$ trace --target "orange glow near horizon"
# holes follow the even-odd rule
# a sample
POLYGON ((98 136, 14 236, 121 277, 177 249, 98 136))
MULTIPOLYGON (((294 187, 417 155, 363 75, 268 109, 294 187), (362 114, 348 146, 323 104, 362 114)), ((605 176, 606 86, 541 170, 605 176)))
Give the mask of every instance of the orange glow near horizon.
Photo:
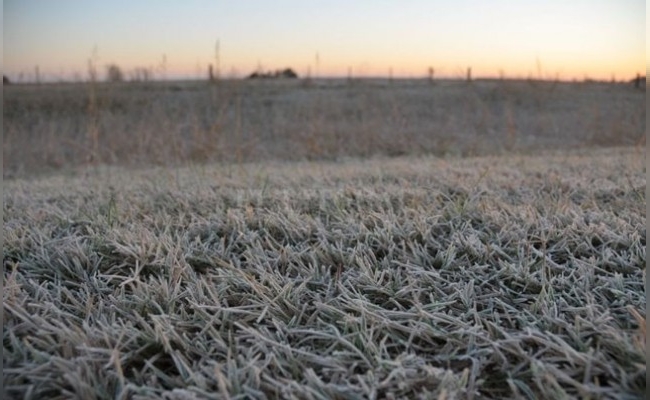
POLYGON ((628 80, 647 68, 646 53, 644 1, 575 0, 568 4, 559 0, 550 0, 542 4, 510 0, 449 2, 432 0, 412 0, 396 3, 333 0, 325 7, 292 0, 262 1, 216 4, 189 0, 181 4, 170 1, 142 1, 126 4, 64 0, 46 3, 33 0, 4 0, 3 73, 18 81, 33 79, 37 65, 42 80, 83 79, 87 77, 88 60, 92 59, 101 75, 108 64, 118 64, 127 75, 136 68, 149 68, 157 78, 205 78, 209 64, 216 64, 215 43, 219 41, 219 68, 223 77, 242 77, 261 67, 264 71, 290 67, 302 77, 308 73, 313 77, 385 76, 416 78, 426 76, 429 67, 435 68, 435 77, 448 78, 464 77, 469 66, 474 77, 488 77, 562 79, 628 80))

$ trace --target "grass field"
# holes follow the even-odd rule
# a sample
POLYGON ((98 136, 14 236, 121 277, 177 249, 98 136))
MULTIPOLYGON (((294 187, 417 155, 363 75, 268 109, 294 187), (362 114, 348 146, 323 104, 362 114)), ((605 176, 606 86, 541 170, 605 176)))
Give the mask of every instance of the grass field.
POLYGON ((366 83, 360 88, 321 89, 312 98, 304 93, 315 88, 296 83, 290 94, 270 82, 261 84, 255 97, 236 87, 232 105, 224 97, 222 130, 207 131, 195 120, 187 137, 177 131, 183 100, 192 105, 187 114, 217 118, 195 98, 200 89, 165 89, 165 103, 148 96, 152 89, 128 94, 129 85, 112 93, 128 106, 120 114, 102 110, 88 132, 87 103, 73 113, 76 87, 55 87, 48 98, 21 86, 5 93, 5 130, 3 200, 3 398, 242 399, 246 398, 359 399, 644 398, 646 391, 646 178, 645 147, 638 146, 644 131, 634 113, 646 96, 607 85, 547 87, 537 106, 533 94, 521 94, 520 104, 508 97, 530 83, 513 83, 506 97, 467 104, 467 99, 501 91, 494 81, 472 88, 455 83, 426 101, 448 106, 446 114, 410 98, 429 90, 405 85, 395 92, 366 83), (492 108, 482 129, 479 114, 468 112, 481 103, 492 108), (392 97, 403 119, 382 119, 392 97), (355 109, 360 97, 376 103, 358 107, 354 118, 336 114, 355 109), (263 112, 264 93, 283 106, 263 112), (406 142, 389 135, 401 120, 406 142), (300 133, 310 120, 321 138, 300 133), (214 147, 200 146, 211 134, 222 136, 214 147), (601 120, 589 119, 591 109, 610 112, 601 120), (517 129, 508 134, 508 115, 517 121, 517 129), (171 97, 180 103, 174 115, 171 97))
POLYGON ((467 156, 521 153, 531 154, 542 149, 558 149, 645 145, 645 91, 635 90, 627 84, 490 80, 469 82, 453 81, 396 80, 391 84, 387 80, 369 79, 351 81, 333 79, 308 81, 300 80, 224 81, 217 85, 209 85, 204 82, 152 82, 148 83, 47 85, 10 85, 4 87, 3 177, 17 177, 97 163, 137 166, 221 162, 258 162, 264 160, 334 160, 346 157, 429 155, 445 156, 467 156))

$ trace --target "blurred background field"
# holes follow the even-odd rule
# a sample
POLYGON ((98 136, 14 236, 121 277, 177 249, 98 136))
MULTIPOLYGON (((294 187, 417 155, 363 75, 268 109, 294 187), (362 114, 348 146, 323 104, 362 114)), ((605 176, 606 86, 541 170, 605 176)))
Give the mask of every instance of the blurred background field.
POLYGON ((645 90, 636 90, 629 83, 544 81, 540 80, 475 80, 361 79, 226 79, 217 81, 99 82, 59 84, 24 84, 4 86, 3 177, 10 178, 100 164, 138 166, 218 162, 254 162, 268 160, 333 160, 350 157, 423 155, 448 156, 491 155, 519 153, 532 154, 543 150, 621 146, 645 146, 645 90))

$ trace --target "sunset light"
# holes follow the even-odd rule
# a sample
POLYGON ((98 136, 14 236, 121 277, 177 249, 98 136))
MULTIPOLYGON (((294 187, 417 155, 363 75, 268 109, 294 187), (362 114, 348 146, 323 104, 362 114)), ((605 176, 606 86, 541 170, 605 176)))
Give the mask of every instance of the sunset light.
POLYGON ((510 0, 486 1, 467 0, 459 1, 412 0, 399 2, 379 1, 248 1, 244 2, 172 1, 114 1, 108 2, 69 0, 52 1, 4 0, 3 73, 16 81, 31 81, 37 78, 46 81, 87 79, 88 60, 93 60, 102 71, 108 63, 118 64, 126 73, 137 68, 148 68, 156 79, 204 78, 209 64, 217 65, 222 76, 242 77, 259 68, 271 70, 290 67, 301 75, 327 76, 386 76, 391 72, 396 77, 423 77, 431 66, 438 77, 461 77, 470 66, 476 77, 497 77, 561 79, 629 79, 646 69, 645 1, 562 1, 528 2, 510 0))

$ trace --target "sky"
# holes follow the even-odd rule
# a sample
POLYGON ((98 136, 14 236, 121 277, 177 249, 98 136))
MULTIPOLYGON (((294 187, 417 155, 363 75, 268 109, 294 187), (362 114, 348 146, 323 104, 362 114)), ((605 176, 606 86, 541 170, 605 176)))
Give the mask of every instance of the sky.
POLYGON ((221 76, 244 76, 258 69, 269 70, 291 67, 301 76, 373 76, 424 77, 431 66, 438 77, 462 77, 469 66, 474 77, 533 77, 569 79, 629 79, 647 69, 646 0, 360 0, 234 0, 224 1, 192 0, 3 0, 2 72, 15 80, 33 80, 38 69, 40 80, 87 79, 89 59, 102 75, 109 64, 117 64, 127 76, 137 68, 149 68, 159 79, 206 77, 209 64, 216 65, 221 76))

